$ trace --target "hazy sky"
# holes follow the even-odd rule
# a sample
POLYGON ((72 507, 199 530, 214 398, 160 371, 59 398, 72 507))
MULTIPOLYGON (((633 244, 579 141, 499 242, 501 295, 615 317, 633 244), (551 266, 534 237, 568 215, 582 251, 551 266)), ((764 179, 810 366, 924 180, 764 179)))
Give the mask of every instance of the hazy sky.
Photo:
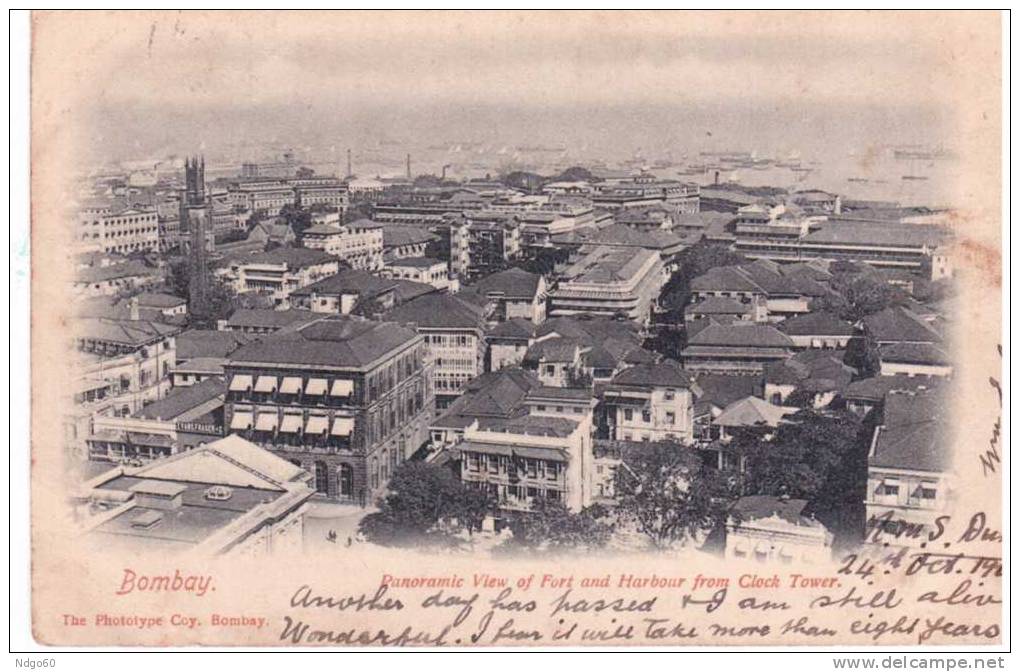
POLYGON ((950 18, 923 14, 636 14, 361 14, 198 15, 165 13, 120 15, 120 30, 85 25, 93 42, 73 69, 88 85, 87 111, 96 120, 91 140, 105 152, 122 156, 157 151, 187 151, 202 142, 209 150, 262 137, 318 144, 350 144, 383 137, 424 142, 456 139, 579 143, 616 152, 672 146, 779 149, 889 142, 952 143, 944 129, 953 122, 954 49, 961 39, 950 18))

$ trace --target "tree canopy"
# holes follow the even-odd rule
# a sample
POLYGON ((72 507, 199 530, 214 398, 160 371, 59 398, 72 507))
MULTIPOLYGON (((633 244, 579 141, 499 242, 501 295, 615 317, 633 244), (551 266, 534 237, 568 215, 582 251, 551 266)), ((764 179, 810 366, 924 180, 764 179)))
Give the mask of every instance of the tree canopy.
POLYGON ((855 323, 867 316, 881 311, 889 307, 902 305, 909 298, 904 291, 877 278, 858 273, 836 272, 830 284, 835 293, 826 295, 812 302, 812 309, 834 313, 843 320, 855 323))
POLYGON ((499 547, 500 552, 549 553, 602 549, 611 538, 613 527, 608 520, 608 512, 599 505, 586 508, 578 513, 572 513, 561 501, 535 497, 530 511, 516 513, 510 516, 509 527, 513 536, 499 547))
MULTIPOLYGON (((189 327, 201 329, 216 329, 219 320, 228 318, 240 306, 238 296, 229 285, 213 274, 212 270, 207 268, 205 282, 206 290, 206 300, 203 306, 192 305, 189 300, 188 317, 189 327)), ((190 297, 190 282, 191 266, 189 257, 181 257, 171 262, 169 268, 168 285, 172 294, 182 297, 190 297)))
POLYGON ((661 308, 668 311, 681 310, 689 302, 691 280, 715 267, 744 264, 748 261, 745 257, 722 244, 702 240, 683 250, 678 256, 678 269, 670 278, 661 291, 659 303, 661 308))
POLYGON ((311 226, 312 222, 311 214, 308 210, 294 204, 287 203, 281 209, 279 215, 279 219, 289 225, 299 239, 304 231, 311 226))
POLYGON ((717 526, 725 523, 730 502, 736 495, 735 484, 723 473, 707 468, 699 455, 693 449, 669 442, 649 444, 629 454, 624 461, 627 466, 618 468, 615 475, 615 489, 618 499, 617 511, 621 521, 629 521, 659 549, 668 549, 708 533, 717 526))
POLYGON ((483 491, 466 486, 447 468, 420 461, 409 461, 397 467, 390 480, 387 494, 380 503, 380 510, 363 518, 360 524, 360 530, 368 540, 382 545, 399 546, 433 545, 454 546, 459 543, 458 536, 461 532, 479 530, 489 507, 488 497, 483 491))
POLYGON ((852 413, 806 409, 787 417, 767 442, 762 440, 760 433, 736 432, 729 447, 747 457, 746 491, 750 494, 780 496, 807 499, 813 511, 828 511, 848 505, 856 505, 863 501, 867 470, 867 432, 859 418, 852 413))

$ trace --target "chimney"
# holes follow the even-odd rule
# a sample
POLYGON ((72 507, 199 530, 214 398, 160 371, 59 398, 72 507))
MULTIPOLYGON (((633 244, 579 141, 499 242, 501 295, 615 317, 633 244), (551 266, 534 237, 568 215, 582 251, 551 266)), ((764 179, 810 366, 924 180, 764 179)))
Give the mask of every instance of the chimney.
POLYGON ((129 298, 129 302, 130 320, 134 321, 138 321, 140 319, 139 310, 139 304, 137 296, 129 298))
POLYGON ((411 168, 411 155, 408 153, 406 157, 406 176, 409 181, 412 177, 411 168))
POLYGON ((353 177, 352 166, 352 159, 351 150, 349 147, 346 151, 347 155, 347 177, 353 177))

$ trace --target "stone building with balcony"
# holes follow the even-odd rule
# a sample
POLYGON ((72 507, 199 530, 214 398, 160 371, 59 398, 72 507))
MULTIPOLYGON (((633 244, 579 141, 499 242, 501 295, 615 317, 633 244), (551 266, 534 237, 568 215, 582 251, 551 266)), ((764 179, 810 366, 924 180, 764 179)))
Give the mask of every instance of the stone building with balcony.
POLYGON ((222 378, 213 377, 196 384, 174 389, 164 398, 149 404, 129 416, 98 416, 93 421, 92 431, 87 440, 89 460, 101 462, 144 463, 157 458, 169 456, 221 438, 224 432, 223 417, 225 386, 222 378))
POLYGON ((440 293, 424 294, 388 312, 385 319, 413 327, 424 339, 431 366, 437 409, 445 409, 460 396, 466 383, 483 372, 485 364, 484 309, 450 294, 440 293))
POLYGON ((366 505, 384 490, 392 471, 417 451, 426 441, 435 406, 425 340, 409 328, 390 322, 377 322, 349 316, 334 316, 285 333, 275 334, 235 350, 224 367, 227 381, 226 432, 239 434, 313 473, 316 490, 330 499, 366 505))
POLYGON ((881 423, 875 429, 868 456, 868 482, 865 499, 867 518, 866 539, 877 543, 894 542, 899 545, 921 543, 935 528, 935 520, 950 509, 953 479, 948 438, 951 434, 947 419, 945 391, 941 388, 910 391, 890 391, 885 395, 881 423), (920 533, 906 535, 900 534, 907 526, 920 533))
POLYGON ((466 484, 490 492, 502 511, 528 511, 536 499, 541 498, 562 502, 569 510, 576 512, 592 503, 593 491, 592 483, 593 453, 590 421, 537 415, 527 415, 512 419, 479 420, 465 429, 463 439, 451 449, 459 456, 460 477, 466 484))
POLYGON ((659 363, 641 364, 625 369, 614 377, 602 392, 602 400, 609 438, 621 441, 642 441, 646 442, 669 441, 687 444, 694 440, 694 405, 695 399, 693 377, 674 362, 667 360, 659 363))
POLYGON ((346 262, 351 268, 375 271, 381 269, 384 264, 384 241, 382 224, 366 219, 361 219, 344 225, 316 224, 306 229, 302 234, 302 244, 305 248, 321 250, 346 262))
POLYGON ((337 273, 340 267, 340 259, 320 250, 281 247, 270 251, 233 261, 217 272, 239 293, 253 293, 269 297, 277 307, 288 307, 291 293, 337 273))

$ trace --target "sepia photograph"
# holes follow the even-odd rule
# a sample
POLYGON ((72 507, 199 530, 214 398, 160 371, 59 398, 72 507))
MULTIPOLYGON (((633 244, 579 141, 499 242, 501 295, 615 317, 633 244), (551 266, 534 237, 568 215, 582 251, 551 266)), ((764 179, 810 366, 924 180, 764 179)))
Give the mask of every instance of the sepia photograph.
POLYGON ((1003 341, 1003 15, 993 11, 118 11, 31 12, 31 446, 10 445, 30 455, 31 508, 12 513, 30 520, 31 637, 39 647, 409 647, 582 649, 589 647, 825 648, 838 669, 889 647, 968 647, 982 668, 1009 646, 1003 559, 1008 442, 1001 415, 1008 384, 1003 341))

